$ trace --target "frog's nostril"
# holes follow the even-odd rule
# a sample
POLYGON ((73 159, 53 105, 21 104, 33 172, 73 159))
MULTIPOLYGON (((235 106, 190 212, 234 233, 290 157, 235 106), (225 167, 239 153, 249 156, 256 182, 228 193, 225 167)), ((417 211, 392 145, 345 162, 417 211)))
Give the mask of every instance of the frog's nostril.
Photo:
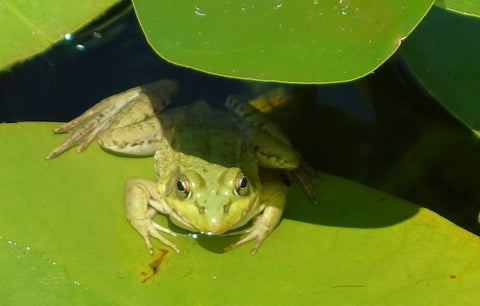
POLYGON ((223 211, 224 213, 228 213, 229 211, 229 205, 224 205, 223 207, 223 211))
POLYGON ((204 206, 200 206, 199 209, 199 213, 204 214, 206 212, 206 208, 204 206))

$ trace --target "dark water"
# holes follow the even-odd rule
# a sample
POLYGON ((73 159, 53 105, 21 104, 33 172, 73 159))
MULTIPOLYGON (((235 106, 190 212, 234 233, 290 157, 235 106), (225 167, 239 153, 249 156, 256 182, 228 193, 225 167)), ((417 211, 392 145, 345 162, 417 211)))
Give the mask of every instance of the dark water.
MULTIPOLYGON (((129 88, 163 78, 171 78, 179 81, 180 89, 174 100, 183 103, 203 99, 211 103, 222 103, 227 95, 234 93, 238 94, 253 95, 251 91, 252 83, 210 75, 171 64, 159 57, 148 45, 138 24, 134 14, 131 10, 106 27, 102 23, 79 34, 72 35, 74 39, 61 41, 48 51, 13 67, 10 71, 0 74, 0 122, 33 121, 68 121, 101 99, 129 88)), ((319 86, 320 101, 341 107, 371 118, 373 113, 361 98, 353 84, 319 86)))

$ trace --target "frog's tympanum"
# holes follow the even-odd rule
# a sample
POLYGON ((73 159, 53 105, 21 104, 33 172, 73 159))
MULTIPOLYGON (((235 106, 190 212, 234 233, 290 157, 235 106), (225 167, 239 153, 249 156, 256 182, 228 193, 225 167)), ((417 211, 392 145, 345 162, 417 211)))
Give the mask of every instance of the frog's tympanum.
POLYGON ((151 220, 157 212, 169 216, 172 223, 188 231, 214 235, 231 234, 232 230, 243 228, 234 234, 246 234, 242 239, 226 248, 230 249, 255 239, 252 255, 256 252, 263 240, 269 235, 279 222, 285 205, 287 187, 271 169, 293 170, 299 166, 299 157, 279 128, 264 118, 263 114, 248 103, 243 103, 234 96, 228 97, 224 111, 211 108, 204 102, 197 102, 190 106, 165 109, 176 89, 176 82, 169 80, 163 80, 134 88, 103 100, 72 121, 54 130, 58 133, 69 132, 64 142, 45 158, 50 160, 70 147, 79 144, 78 152, 82 151, 94 138, 107 151, 123 155, 142 156, 154 155, 155 163, 156 181, 135 177, 128 179, 125 185, 125 205, 126 217, 144 239, 150 253, 154 251, 149 237, 154 237, 178 252, 177 246, 165 238, 160 232, 177 235, 172 231, 151 220))

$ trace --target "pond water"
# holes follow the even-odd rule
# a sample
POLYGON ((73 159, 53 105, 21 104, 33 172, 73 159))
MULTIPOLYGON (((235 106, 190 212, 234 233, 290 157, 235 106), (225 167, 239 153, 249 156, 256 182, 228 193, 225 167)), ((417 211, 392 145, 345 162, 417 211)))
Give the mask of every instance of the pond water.
MULTIPOLYGON (((148 45, 138 24, 134 14, 131 10, 104 28, 101 24, 78 35, 72 34, 66 35, 65 39, 46 52, 13 67, 10 71, 0 74, 0 122, 33 121, 68 121, 103 98, 126 89, 163 78, 170 78, 179 81, 180 89, 174 101, 182 103, 203 99, 211 103, 223 103, 227 95, 234 93, 253 96, 252 87, 266 86, 257 82, 248 82, 209 75, 201 72, 171 64, 158 56, 148 45)), ((370 118, 375 115, 361 98, 353 84, 320 86, 319 91, 319 101, 344 108, 370 118)))

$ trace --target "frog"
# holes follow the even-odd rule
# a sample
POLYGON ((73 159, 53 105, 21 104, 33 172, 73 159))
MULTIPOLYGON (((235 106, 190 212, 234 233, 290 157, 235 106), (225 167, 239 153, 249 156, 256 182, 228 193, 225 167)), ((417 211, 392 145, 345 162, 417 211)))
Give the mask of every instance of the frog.
POLYGON ((134 177, 127 179, 124 186, 124 202, 126 218, 143 239, 149 253, 154 254, 152 237, 179 253, 179 248, 164 235, 178 236, 176 232, 155 222, 153 218, 158 214, 168 217, 171 223, 189 232, 210 235, 244 235, 238 241, 227 246, 225 252, 251 241, 255 241, 250 254, 255 254, 262 243, 278 225, 284 210, 289 184, 284 181, 282 173, 298 169, 301 158, 281 129, 254 107, 239 97, 232 95, 227 98, 223 109, 215 109, 202 100, 185 106, 169 107, 173 96, 178 90, 177 82, 168 78, 151 83, 135 87, 104 99, 73 120, 55 129, 54 133, 68 133, 63 142, 45 157, 49 160, 78 144, 77 152, 82 152, 94 139, 106 152, 129 156, 153 156, 156 180, 134 177))

